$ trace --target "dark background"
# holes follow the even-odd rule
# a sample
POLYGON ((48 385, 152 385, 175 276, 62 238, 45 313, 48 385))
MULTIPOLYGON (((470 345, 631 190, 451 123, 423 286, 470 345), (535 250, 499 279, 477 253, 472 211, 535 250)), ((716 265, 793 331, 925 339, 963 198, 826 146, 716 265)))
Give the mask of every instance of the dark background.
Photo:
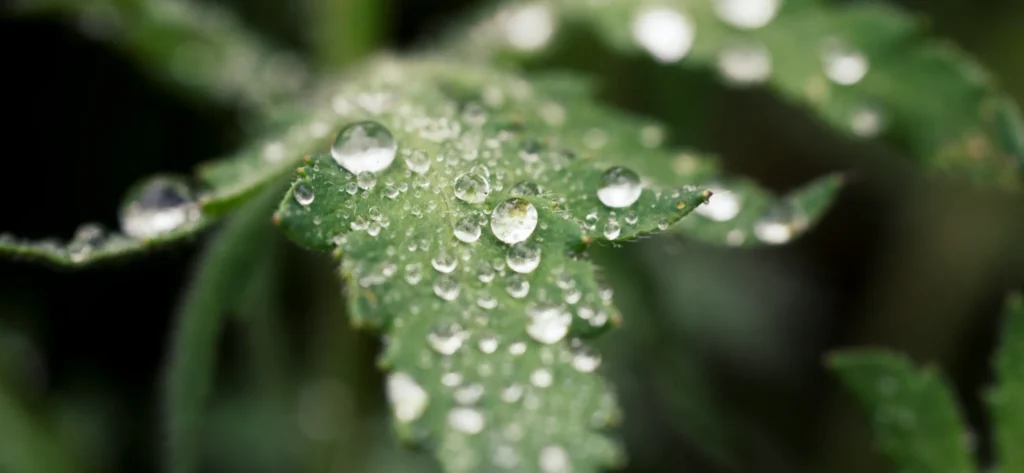
MULTIPOLYGON (((998 308, 1007 289, 1024 287, 1023 199, 946 180, 927 180, 900 162, 905 152, 888 142, 853 143, 822 127, 808 113, 778 101, 764 91, 727 91, 708 74, 667 70, 639 57, 612 57, 611 52, 591 49, 566 61, 583 71, 626 71, 599 83, 608 101, 667 121, 674 141, 721 153, 728 168, 778 190, 787 190, 829 170, 856 169, 868 160, 893 160, 893 166, 861 172, 820 226, 792 245, 774 249, 726 250, 664 237, 603 251, 597 257, 611 275, 628 324, 602 341, 608 373, 620 389, 627 418, 623 430, 634 472, 702 471, 825 472, 885 471, 870 447, 864 418, 820 366, 823 353, 849 345, 884 345, 940 365, 955 385, 977 435, 980 456, 988 462, 987 421, 978 396, 991 380, 988 365, 997 334, 998 308)), ((164 170, 189 174, 197 163, 231 151, 243 140, 239 110, 170 91, 122 54, 84 37, 64 20, 4 16, 0 21, 4 115, 0 229, 27 237, 70 236, 81 221, 96 221, 114 229, 122 192, 141 177, 164 170)), ((78 458, 79 471, 140 472, 157 470, 161 445, 159 392, 173 316, 205 238, 146 256, 77 273, 22 263, 0 261, 0 388, 10 389, 28 413, 53 428, 55 438, 78 458)), ((323 320, 339 302, 326 258, 298 250, 280 240, 279 316, 289 328, 294 371, 337 373, 337 405, 323 407, 341 423, 328 442, 285 439, 285 431, 250 433, 272 424, 249 423, 255 411, 245 396, 244 358, 235 329, 228 329, 222 344, 223 363, 208 440, 207 465, 210 471, 425 471, 430 456, 393 454, 382 407, 380 377, 373 371, 374 337, 323 320), (306 350, 303 332, 326 324, 337 332, 338 350, 306 350)), ((907 0, 898 3, 929 18, 934 34, 954 39, 988 66, 1018 101, 1023 93, 1024 4, 1010 0, 907 0)), ((401 50, 431 37, 477 2, 466 0, 387 0, 379 11, 378 46, 401 50)), ((304 54, 314 46, 303 24, 302 3, 236 0, 228 3, 256 28, 283 46, 304 54)))

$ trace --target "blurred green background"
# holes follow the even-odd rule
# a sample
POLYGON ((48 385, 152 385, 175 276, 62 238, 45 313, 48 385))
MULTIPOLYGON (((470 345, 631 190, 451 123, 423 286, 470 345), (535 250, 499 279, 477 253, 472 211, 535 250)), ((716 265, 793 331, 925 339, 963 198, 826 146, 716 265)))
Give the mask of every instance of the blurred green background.
MULTIPOLYGON (((894 141, 852 142, 820 125, 811 115, 760 90, 727 90, 710 74, 657 66, 647 58, 615 56, 582 31, 533 69, 569 68, 592 73, 606 101, 666 122, 672 144, 694 146, 721 154, 727 168, 781 192, 831 170, 852 170, 854 179, 820 227, 791 245, 772 249, 728 250, 664 236, 597 251, 596 258, 615 287, 625 325, 600 340, 605 372, 616 385, 626 414, 621 434, 632 462, 625 472, 846 472, 889 471, 871 447, 866 418, 821 366, 822 354, 843 346, 882 345, 941 366, 955 386, 974 430, 979 457, 989 461, 988 423, 979 395, 991 381, 989 366, 1002 298, 1008 289, 1024 287, 1024 198, 966 186, 955 179, 924 179, 894 141)), ((80 272, 63 272, 28 264, 0 261, 0 442, 47 460, 38 472, 147 472, 161 467, 161 384, 177 308, 193 277, 208 236, 144 258, 80 272)), ((189 172, 196 164, 236 148, 246 132, 240 111, 181 94, 150 77, 128 58, 84 36, 65 18, 18 18, 4 14, 0 31, 4 63, 5 165, 0 173, 1 229, 30 237, 69 236, 82 220, 116 227, 116 210, 124 190, 142 176, 163 171, 189 172)), ((304 252, 273 233, 266 260, 241 297, 219 345, 218 376, 202 441, 205 472, 436 472, 431 455, 397 447, 392 437, 374 358, 379 347, 373 334, 353 332, 345 319, 338 281, 326 256, 304 252), (250 318, 267 321, 273 331, 253 335, 250 318), (260 369, 277 363, 280 380, 260 369)), ((405 51, 425 44, 483 3, 470 0, 225 0, 221 2, 275 42, 309 59, 316 70, 332 70, 380 49, 405 51)), ((953 39, 985 64, 1019 102, 1024 98, 1024 3, 1012 0, 902 0, 938 36, 953 39)))

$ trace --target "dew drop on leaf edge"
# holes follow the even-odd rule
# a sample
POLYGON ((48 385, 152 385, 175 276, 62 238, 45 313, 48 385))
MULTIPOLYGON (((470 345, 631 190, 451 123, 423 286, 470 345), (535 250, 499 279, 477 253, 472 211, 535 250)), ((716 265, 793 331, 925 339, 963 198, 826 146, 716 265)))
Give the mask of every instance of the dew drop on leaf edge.
POLYGON ((155 237, 169 233, 198 219, 199 211, 190 188, 183 179, 169 176, 156 176, 137 185, 130 190, 120 212, 119 218, 122 232, 130 237, 142 239, 155 237))

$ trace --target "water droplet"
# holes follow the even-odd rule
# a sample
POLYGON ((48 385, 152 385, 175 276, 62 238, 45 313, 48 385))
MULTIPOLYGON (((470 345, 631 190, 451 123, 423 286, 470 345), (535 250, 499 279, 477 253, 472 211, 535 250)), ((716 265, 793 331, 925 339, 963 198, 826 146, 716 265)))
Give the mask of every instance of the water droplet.
POLYGON ((770 53, 765 47, 758 45, 743 45, 725 48, 718 54, 717 65, 719 73, 731 84, 737 86, 745 86, 763 83, 770 77, 772 65, 770 53))
POLYGON ((478 347, 480 351, 486 354, 490 354, 494 353, 497 349, 499 345, 499 341, 497 337, 493 335, 486 335, 481 338, 478 342, 478 347))
POLYGON ((419 263, 410 263, 405 266, 405 278, 408 283, 413 285, 418 284, 422 277, 422 265, 419 263))
POLYGON ((768 25, 779 11, 781 0, 714 0, 713 6, 716 13, 722 21, 734 27, 747 30, 757 29, 768 25))
POLYGON ((556 23, 554 15, 548 6, 540 3, 536 3, 522 6, 510 12, 504 23, 504 30, 508 43, 520 51, 534 51, 544 47, 554 34, 556 23))
POLYGON ((840 40, 832 39, 826 42, 822 50, 822 61, 825 75, 833 82, 840 85, 852 85, 857 83, 865 76, 869 69, 868 58, 862 53, 846 46, 840 40))
POLYGON ((526 330, 531 337, 539 342, 546 344, 554 344, 564 339, 568 332, 573 316, 561 306, 547 303, 529 305, 526 310, 529 320, 526 330))
POLYGON ((87 223, 79 226, 67 247, 70 257, 72 261, 79 262, 85 260, 93 251, 101 246, 105 235, 105 231, 100 225, 92 223, 87 223))
POLYGON ((631 225, 635 225, 638 221, 639 217, 638 213, 634 210, 631 210, 626 213, 625 220, 627 224, 631 225))
POLYGON ((607 170, 603 175, 601 179, 602 184, 597 193, 599 199, 605 206, 613 208, 622 208, 631 206, 638 200, 642 193, 643 188, 639 176, 634 172, 626 168, 620 167, 614 167, 607 170))
POLYGON ((518 299, 524 298, 528 295, 530 288, 530 283, 525 277, 519 274, 514 274, 509 276, 506 282, 506 292, 512 297, 518 299))
POLYGON ((854 134, 863 138, 872 138, 878 135, 881 131, 884 125, 882 115, 877 108, 865 105, 855 109, 850 118, 850 127, 854 134))
POLYGON ((498 303, 497 299, 488 293, 484 292, 477 299, 477 305, 482 308, 486 310, 494 309, 498 303))
POLYGON ((524 241, 530 237, 537 226, 538 220, 538 212, 532 204, 525 200, 517 198, 507 200, 496 206, 491 215, 491 229, 496 238, 505 243, 512 244, 524 241))
POLYGON ((701 216, 717 222, 725 222, 733 219, 740 213, 741 207, 741 201, 738 194, 727 189, 715 187, 710 187, 713 194, 705 203, 698 205, 694 211, 701 216))
POLYGON ((533 163, 539 160, 542 147, 539 141, 532 139, 527 139, 522 142, 519 153, 520 158, 527 163, 533 163))
POLYGON ((443 323, 434 327, 427 335, 427 340, 430 346, 437 352, 448 357, 460 349, 468 333, 457 323, 443 323))
POLYGON ((469 405, 476 404, 481 398, 486 390, 480 383, 474 383, 472 384, 461 387, 454 392, 453 396, 456 402, 463 405, 469 405))
POLYGON ((471 172, 462 174, 456 178, 454 185, 454 191, 455 195, 458 199, 468 203, 474 204, 483 203, 490 191, 490 186, 488 180, 481 175, 471 172))
POLYGON ((502 390, 500 396, 503 401, 507 403, 513 403, 518 401, 522 396, 524 392, 523 386, 513 383, 508 386, 502 390))
POLYGON ((375 172, 365 171, 358 174, 357 179, 357 184, 360 188, 364 190, 368 190, 372 189, 375 185, 377 180, 375 172))
POLYGON ((492 455, 492 461, 495 466, 504 469, 511 469, 516 467, 520 461, 520 456, 516 449, 509 445, 498 445, 495 449, 492 455))
POLYGON ((596 350, 579 342, 579 344, 571 348, 573 358, 571 362, 572 366, 578 371, 584 373, 589 373, 594 371, 601 365, 601 356, 596 350))
POLYGON ((479 267, 477 274, 479 280, 484 283, 489 283, 494 280, 495 275, 495 271, 491 266, 486 263, 482 263, 479 267))
POLYGON ((444 386, 449 387, 455 387, 461 384, 463 380, 462 374, 457 372, 449 372, 442 375, 441 381, 444 386))
POLYGON ((404 158, 406 164, 409 169, 414 172, 421 175, 426 173, 430 169, 431 163, 429 156, 423 150, 414 149, 407 155, 404 158))
POLYGON ((541 259, 541 249, 535 244, 525 242, 521 242, 510 247, 506 256, 506 262, 509 268, 518 273, 526 274, 532 272, 539 266, 541 259))
POLYGON ((536 196, 541 194, 541 189, 536 183, 529 181, 521 181, 513 186, 509 191, 511 195, 518 196, 536 196))
POLYGON ((442 273, 448 274, 455 270, 458 264, 458 261, 455 255, 442 249, 432 260, 431 262, 434 269, 442 273))
POLYGON ((295 186, 294 193, 294 197, 297 203, 303 206, 307 206, 311 204, 314 200, 315 196, 312 188, 305 184, 301 183, 295 186))
POLYGON ((458 282, 449 275, 443 274, 436 279, 433 288, 435 294, 444 300, 451 301, 457 298, 460 292, 461 288, 458 282))
POLYGON ((632 34, 637 43, 646 50, 657 60, 664 63, 677 62, 686 56, 692 47, 695 38, 696 28, 692 20, 688 17, 670 8, 663 6, 648 6, 638 12, 632 23, 632 34))
POLYGON ((795 202, 786 202, 770 209, 754 223, 754 234, 757 239, 765 243, 774 245, 785 244, 801 233, 807 226, 807 216, 795 202))
POLYGON ((604 227, 603 232, 605 238, 609 240, 613 240, 619 237, 621 231, 621 227, 617 222, 613 221, 608 221, 604 227))
POLYGON ((543 473, 571 473, 572 468, 569 456, 563 447, 556 445, 550 445, 542 448, 538 457, 538 465, 543 473))
POLYGON ((531 384, 540 388, 546 388, 551 386, 553 382, 553 376, 551 372, 544 368, 539 368, 531 373, 530 378, 531 384))
POLYGON ((363 172, 367 171, 376 173, 388 168, 393 161, 397 151, 397 143, 391 132, 382 124, 372 121, 362 121, 347 126, 340 131, 331 148, 332 157, 341 166, 350 172, 357 175, 363 172))
POLYGON ((454 236, 459 240, 463 242, 470 243, 477 241, 481 235, 481 231, 480 227, 477 223, 475 218, 471 217, 464 217, 457 222, 453 230, 454 236))
POLYGON ((514 342, 509 347, 509 353, 515 356, 520 356, 526 352, 527 347, 525 342, 514 342))
POLYGON ((465 407, 458 407, 450 410, 447 418, 449 426, 455 430, 464 433, 472 435, 480 433, 483 429, 485 425, 485 419, 482 413, 477 409, 465 407))
POLYGON ((429 401, 429 394, 410 376, 401 372, 395 372, 388 376, 386 387, 387 397, 398 421, 404 423, 412 422, 419 418, 425 411, 429 401))
POLYGON ((191 190, 183 180, 171 177, 159 176, 139 184, 128 193, 128 198, 120 211, 120 224, 122 232, 130 237, 142 239, 155 237, 169 233, 187 224, 195 221, 199 216, 199 209, 193 199, 191 190))

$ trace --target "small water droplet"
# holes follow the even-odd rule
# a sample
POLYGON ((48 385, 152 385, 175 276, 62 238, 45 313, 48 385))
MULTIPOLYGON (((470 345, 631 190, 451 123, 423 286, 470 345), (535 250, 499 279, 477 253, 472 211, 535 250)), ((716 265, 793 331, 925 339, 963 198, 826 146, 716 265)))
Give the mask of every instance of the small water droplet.
POLYGON ((414 149, 408 155, 404 157, 405 162, 408 168, 415 173, 422 175, 429 171, 431 165, 431 161, 428 155, 422 150, 414 149))
POLYGON ((93 223, 87 223, 79 226, 70 242, 68 243, 67 248, 70 257, 72 261, 79 262, 84 260, 95 250, 103 244, 105 233, 104 229, 100 225, 93 223))
POLYGON ((556 445, 550 445, 542 448, 538 457, 538 465, 543 473, 571 473, 572 468, 569 456, 567 452, 563 447, 556 445))
POLYGON ((535 386, 541 388, 546 388, 551 386, 553 382, 553 376, 551 372, 544 368, 539 368, 531 373, 530 382, 535 386))
POLYGON ((732 85, 740 87, 763 83, 770 77, 772 65, 770 53, 765 47, 758 45, 740 45, 725 48, 718 54, 717 65, 718 71, 725 80, 732 85))
POLYGON ((472 405, 477 403, 481 398, 486 390, 480 383, 473 383, 459 388, 454 392, 453 396, 456 402, 463 405, 472 405))
POLYGON ((486 354, 490 354, 494 353, 497 349, 499 345, 499 341, 497 337, 493 335, 485 335, 478 340, 478 347, 480 351, 486 354))
POLYGON ((395 372, 388 376, 386 385, 387 397, 398 421, 404 423, 415 421, 424 413, 429 402, 429 394, 410 376, 401 372, 395 372))
POLYGON ((512 297, 518 299, 526 297, 530 290, 530 283, 525 277, 519 274, 514 274, 509 276, 506 282, 506 292, 512 297))
POLYGON ((484 283, 490 283, 495 277, 495 271, 490 265, 486 263, 481 263, 478 269, 477 275, 479 280, 484 283))
POLYGON ((464 433, 472 435, 480 433, 485 426, 485 419, 482 413, 477 409, 465 407, 458 407, 450 410, 447 418, 449 426, 455 430, 464 433))
POLYGON ((305 184, 301 183, 295 186, 294 193, 294 197, 297 203, 303 206, 307 206, 311 204, 314 200, 315 196, 312 188, 305 184))
POLYGON ((476 218, 472 217, 464 217, 455 224, 453 231, 455 237, 462 242, 471 243, 477 241, 481 234, 481 229, 477 222, 476 218))
POLYGON ((510 190, 510 195, 519 196, 536 196, 541 194, 541 189, 536 183, 529 181, 521 181, 514 185, 510 190))
POLYGON ((513 469, 520 463, 520 456, 517 450, 513 447, 509 445, 498 445, 494 450, 492 457, 492 461, 495 466, 502 469, 513 469))
POLYGON ((435 294, 442 299, 447 301, 451 301, 457 298, 460 292, 461 288, 458 282, 449 275, 443 274, 434 281, 433 289, 435 294))
POLYGON ((437 352, 446 356, 450 356, 459 350, 462 346, 467 334, 459 324, 455 323, 443 323, 436 326, 428 333, 427 338, 428 344, 437 352))
POLYGON ((474 204, 483 203, 490 192, 490 186, 488 180, 480 174, 470 172, 459 175, 456 179, 454 185, 454 191, 455 195, 458 199, 468 203, 474 204))
POLYGON ((867 73, 869 69, 868 58, 862 53, 847 46, 837 39, 831 39, 826 41, 822 51, 822 61, 826 77, 836 84, 843 85, 852 85, 858 83, 867 73))
POLYGON ((449 387, 454 387, 458 386, 462 383, 463 379, 463 375, 458 372, 448 372, 442 375, 441 381, 444 386, 449 387))
POLYGON ((507 200, 496 206, 491 215, 491 229, 496 238, 507 244, 515 244, 526 240, 533 234, 538 222, 538 212, 532 204, 525 200, 517 198, 507 200))
POLYGON ((509 353, 514 356, 518 356, 522 355, 526 352, 527 346, 525 342, 514 342, 509 347, 509 353))
POLYGON ((526 330, 531 337, 539 342, 546 344, 554 344, 564 339, 568 332, 573 316, 561 306, 548 303, 540 303, 528 306, 526 310, 529 321, 526 330))
POLYGON ((601 186, 597 192, 598 198, 605 206, 613 208, 622 208, 631 206, 638 200, 642 193, 643 188, 639 176, 634 172, 626 168, 620 167, 614 167, 607 170, 603 175, 601 179, 601 186))
POLYGON ((422 265, 419 263, 410 263, 405 266, 405 280, 410 284, 415 285, 419 283, 422 278, 422 265))
POLYGON ((757 239, 768 244, 778 245, 787 243, 802 232, 807 226, 807 217, 803 210, 794 202, 787 201, 770 209, 754 223, 754 234, 757 239))
POLYGON ((779 11, 781 0, 714 0, 713 6, 716 13, 722 21, 738 29, 751 30, 763 27, 770 23, 779 11))
POLYGON ((521 242, 510 247, 506 256, 506 262, 509 268, 518 273, 526 274, 532 272, 539 266, 541 259, 541 249, 537 245, 526 242, 521 242))
POLYGON ((488 293, 484 292, 477 299, 477 305, 482 308, 486 310, 494 309, 498 303, 497 299, 488 293))
POLYGON ((171 232, 198 219, 199 210, 191 191, 185 181, 174 177, 158 176, 143 182, 129 191, 127 199, 120 212, 120 224, 122 232, 130 237, 142 239, 157 237, 171 232))
POLYGON ((878 135, 881 131, 884 125, 884 118, 881 112, 876 108, 871 106, 863 105, 854 110, 850 119, 850 127, 854 134, 863 138, 872 138, 878 135))
POLYGON ((663 6, 647 6, 638 12, 632 23, 632 34, 637 43, 651 54, 657 61, 665 63, 677 62, 686 56, 691 49, 694 42, 696 30, 694 23, 689 17, 673 9, 663 6))
POLYGON ((613 240, 619 237, 621 231, 621 227, 616 221, 610 221, 605 224, 603 231, 604 237, 609 240, 613 240))
POLYGON ((358 174, 357 179, 357 184, 360 188, 364 190, 368 190, 372 189, 375 185, 377 181, 376 174, 370 171, 365 171, 358 174))
POLYGON ((341 166, 350 172, 357 175, 363 172, 367 171, 376 173, 388 168, 393 161, 397 151, 397 143, 391 132, 383 125, 374 121, 363 121, 348 125, 340 131, 331 148, 332 157, 341 166))
POLYGON ((440 250, 431 262, 434 269, 442 273, 448 274, 455 270, 458 265, 458 261, 455 255, 445 250, 440 250))
POLYGON ((579 343, 571 348, 572 356, 571 365, 578 371, 584 373, 589 373, 594 371, 601 365, 601 356, 596 350, 586 345, 579 343))
POLYGON ((500 396, 502 400, 507 403, 514 403, 521 399, 524 392, 523 386, 513 383, 504 388, 501 393, 500 396))

